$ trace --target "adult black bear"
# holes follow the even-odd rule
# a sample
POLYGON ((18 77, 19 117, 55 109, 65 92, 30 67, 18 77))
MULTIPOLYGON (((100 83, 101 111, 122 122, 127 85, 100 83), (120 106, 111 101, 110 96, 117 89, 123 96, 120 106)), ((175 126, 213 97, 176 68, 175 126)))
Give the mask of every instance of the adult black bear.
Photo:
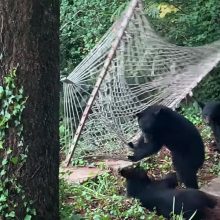
POLYGON ((134 152, 133 156, 129 156, 129 159, 133 161, 137 161, 158 152, 164 144, 171 152, 174 168, 175 168, 180 179, 180 181, 184 183, 186 187, 193 188, 198 188, 197 178, 196 173, 197 175, 198 170, 202 165, 204 161, 204 145, 201 137, 198 131, 194 125, 188 120, 184 117, 178 113, 167 107, 160 105, 152 105, 143 111, 137 114, 139 126, 143 134, 135 145, 131 142, 127 144, 132 148, 134 152))
POLYGON ((168 176, 168 177, 161 180, 151 180, 147 175, 146 171, 140 168, 127 167, 119 171, 121 175, 126 178, 127 190, 127 196, 139 199, 143 206, 151 211, 155 209, 158 215, 162 215, 169 219, 172 212, 179 215, 182 211, 184 219, 189 219, 196 212, 192 220, 200 219, 205 217, 205 208, 214 208, 217 203, 216 199, 214 197, 196 189, 175 189, 177 181, 173 175, 168 176))
POLYGON ((202 116, 204 120, 208 123, 212 130, 216 141, 216 147, 220 152, 220 102, 213 101, 205 104, 200 102, 199 103, 199 104, 202 109, 202 116))

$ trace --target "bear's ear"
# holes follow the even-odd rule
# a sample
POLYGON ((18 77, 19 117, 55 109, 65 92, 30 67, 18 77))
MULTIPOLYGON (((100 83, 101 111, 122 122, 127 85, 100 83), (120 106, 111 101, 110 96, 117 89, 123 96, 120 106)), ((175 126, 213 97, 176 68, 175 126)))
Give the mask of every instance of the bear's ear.
POLYGON ((201 109, 203 109, 205 107, 205 103, 198 101, 198 104, 201 109))

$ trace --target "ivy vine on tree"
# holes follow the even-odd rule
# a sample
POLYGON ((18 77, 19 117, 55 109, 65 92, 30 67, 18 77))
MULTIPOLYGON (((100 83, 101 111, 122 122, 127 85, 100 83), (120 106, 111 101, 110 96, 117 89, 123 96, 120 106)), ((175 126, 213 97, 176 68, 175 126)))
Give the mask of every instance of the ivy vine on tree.
POLYGON ((21 121, 21 116, 25 106, 26 99, 23 94, 23 88, 17 88, 15 84, 16 70, 14 70, 10 73, 4 77, 3 86, 0 86, 0 152, 0 214, 0 218, 7 219, 12 219, 16 218, 16 209, 22 206, 18 204, 23 203, 23 211, 26 213, 25 220, 31 219, 31 216, 35 215, 35 210, 31 208, 31 201, 28 201, 20 184, 18 176, 16 176, 20 171, 26 160, 28 148, 23 145, 23 127, 21 121), (9 133, 16 137, 14 142, 10 141, 8 137, 9 133), (17 172, 11 172, 12 170, 17 172))

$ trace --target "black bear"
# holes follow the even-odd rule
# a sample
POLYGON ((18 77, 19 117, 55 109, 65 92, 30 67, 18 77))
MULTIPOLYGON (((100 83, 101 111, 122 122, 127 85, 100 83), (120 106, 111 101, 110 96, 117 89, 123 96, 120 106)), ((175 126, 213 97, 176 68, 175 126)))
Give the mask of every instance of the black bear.
POLYGON ((216 141, 216 147, 220 152, 220 102, 213 101, 205 104, 200 102, 198 102, 200 106, 202 109, 202 116, 204 120, 208 123, 212 130, 216 141))
POLYGON ((213 208, 216 206, 217 202, 216 198, 203 192, 196 189, 175 189, 177 182, 177 180, 173 174, 161 180, 152 180, 147 176, 147 172, 140 168, 127 167, 120 170, 120 174, 126 179, 126 183, 127 195, 140 200, 142 206, 152 211, 155 209, 158 215, 162 215, 167 218, 171 218, 171 213, 178 215, 183 214, 184 219, 190 219, 194 214, 193 220, 200 219, 205 217, 205 208, 213 208))
POLYGON ((197 173, 199 168, 203 165, 204 159, 204 145, 201 137, 196 127, 188 120, 184 117, 178 113, 167 107, 160 105, 152 105, 141 112, 137 114, 138 122, 139 126, 142 131, 142 135, 138 141, 136 145, 131 142, 127 144, 132 148, 134 152, 133 156, 129 156, 129 159, 133 161, 137 161, 158 152, 162 147, 162 146, 166 146, 171 152, 173 164, 176 170, 181 182, 185 184, 186 187, 193 188, 198 188, 197 177, 197 173))

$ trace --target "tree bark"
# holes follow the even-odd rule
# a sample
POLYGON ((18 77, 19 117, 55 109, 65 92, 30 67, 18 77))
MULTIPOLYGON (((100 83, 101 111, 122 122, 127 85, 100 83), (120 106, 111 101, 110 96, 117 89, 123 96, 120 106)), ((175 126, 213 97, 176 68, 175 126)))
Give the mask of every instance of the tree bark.
MULTIPOLYGON (((18 86, 23 86, 24 90, 24 95, 28 97, 23 114, 22 119, 24 131, 24 145, 28 147, 28 151, 27 160, 24 167, 22 167, 21 182, 27 197, 34 201, 33 205, 37 212, 36 219, 59 219, 59 183, 58 179, 59 169, 59 0, 0 0, 0 58, 0 85, 2 84, 4 75, 8 74, 13 68, 17 67, 17 75, 16 82, 18 86)), ((19 219, 23 219, 24 216, 15 216, 19 219)))

